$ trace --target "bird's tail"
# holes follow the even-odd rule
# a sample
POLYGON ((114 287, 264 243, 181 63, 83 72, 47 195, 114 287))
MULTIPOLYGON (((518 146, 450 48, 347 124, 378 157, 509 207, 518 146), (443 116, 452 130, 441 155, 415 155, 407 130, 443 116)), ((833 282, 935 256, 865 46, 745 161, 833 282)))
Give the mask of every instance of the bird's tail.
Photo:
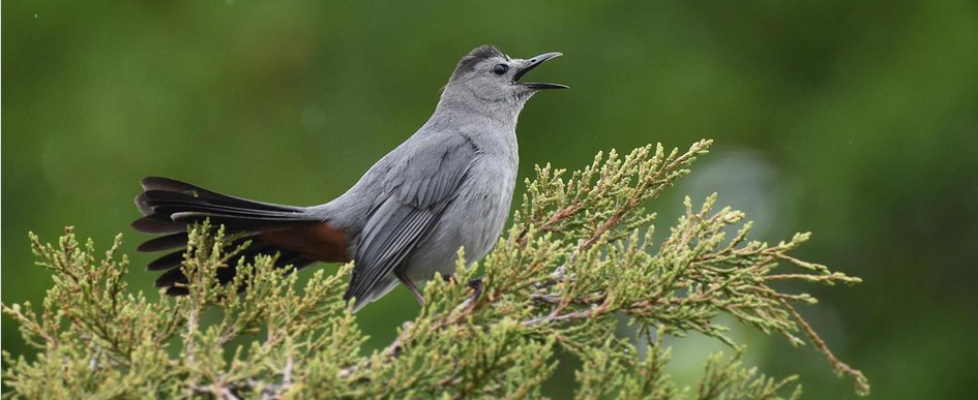
MULTIPOLYGON (((224 225, 227 232, 236 234, 235 246, 249 240, 252 244, 242 252, 241 256, 251 259, 258 255, 279 255, 275 265, 282 266, 290 265, 298 269, 317 261, 342 262, 348 260, 346 235, 343 231, 335 229, 328 222, 310 213, 307 208, 265 203, 222 194, 169 178, 149 177, 140 181, 144 191, 136 197, 135 202, 143 216, 131 224, 137 231, 161 235, 139 245, 137 251, 150 252, 177 249, 151 262, 146 269, 153 271, 165 271, 156 281, 157 287, 167 288, 167 293, 173 295, 185 294, 187 290, 181 284, 188 282, 180 267, 188 237, 186 230, 189 224, 209 219, 214 225, 224 225)), ((235 277, 234 265, 218 269, 219 282, 226 283, 235 277)))

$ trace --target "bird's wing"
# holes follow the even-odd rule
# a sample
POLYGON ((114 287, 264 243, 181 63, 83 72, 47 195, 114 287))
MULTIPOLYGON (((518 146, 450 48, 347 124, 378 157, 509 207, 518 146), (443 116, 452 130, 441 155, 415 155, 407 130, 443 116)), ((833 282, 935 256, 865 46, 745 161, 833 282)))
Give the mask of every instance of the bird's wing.
POLYGON ((410 254, 436 223, 463 183, 473 162, 478 155, 478 149, 464 136, 457 134, 444 134, 421 138, 403 149, 403 157, 393 164, 383 182, 383 192, 368 216, 363 229, 358 237, 353 275, 344 298, 348 300, 355 297, 358 302, 368 301, 375 290, 384 290, 380 287, 398 265, 410 254))

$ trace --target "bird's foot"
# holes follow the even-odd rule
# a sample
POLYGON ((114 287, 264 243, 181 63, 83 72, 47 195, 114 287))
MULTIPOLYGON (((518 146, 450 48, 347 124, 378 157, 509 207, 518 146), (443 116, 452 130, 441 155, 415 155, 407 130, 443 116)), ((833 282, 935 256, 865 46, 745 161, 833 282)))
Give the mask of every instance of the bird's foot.
MULTIPOLYGON (((469 281, 467 284, 468 287, 473 290, 473 295, 470 297, 469 302, 473 301, 481 296, 483 292, 484 286, 483 282, 481 277, 469 281)), ((457 283, 453 275, 447 274, 441 274, 442 278, 446 281, 452 283, 457 283)))
POLYGON ((484 285, 481 277, 469 281, 467 286, 473 290, 473 294, 471 297, 472 300, 478 299, 483 294, 484 285))

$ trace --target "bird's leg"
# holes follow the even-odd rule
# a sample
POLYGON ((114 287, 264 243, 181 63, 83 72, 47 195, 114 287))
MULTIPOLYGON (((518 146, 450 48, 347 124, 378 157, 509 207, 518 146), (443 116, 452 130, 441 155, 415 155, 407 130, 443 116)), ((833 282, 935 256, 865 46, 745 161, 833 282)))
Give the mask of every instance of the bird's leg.
POLYGON ((419 304, 424 305, 424 298, 422 293, 406 274, 402 271, 395 270, 395 275, 411 292, 419 303, 419 304))

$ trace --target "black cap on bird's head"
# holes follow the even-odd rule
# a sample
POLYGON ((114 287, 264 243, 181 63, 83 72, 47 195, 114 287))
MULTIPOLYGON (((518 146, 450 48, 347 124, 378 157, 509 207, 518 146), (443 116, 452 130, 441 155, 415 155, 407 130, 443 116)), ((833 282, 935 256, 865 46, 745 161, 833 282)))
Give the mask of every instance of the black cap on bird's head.
POLYGON ((472 50, 460 60, 456 69, 456 73, 463 71, 473 71, 479 62, 495 58, 504 59, 509 58, 496 47, 491 45, 482 45, 472 50))
POLYGON ((565 85, 553 83, 531 82, 524 82, 520 80, 524 75, 546 61, 561 56, 561 53, 554 52, 542 54, 527 60, 510 58, 494 46, 484 45, 476 48, 463 57, 457 66, 448 85, 463 85, 473 92, 478 97, 489 100, 501 100, 508 97, 514 97, 523 99, 528 98, 530 94, 547 89, 567 89, 565 85))

